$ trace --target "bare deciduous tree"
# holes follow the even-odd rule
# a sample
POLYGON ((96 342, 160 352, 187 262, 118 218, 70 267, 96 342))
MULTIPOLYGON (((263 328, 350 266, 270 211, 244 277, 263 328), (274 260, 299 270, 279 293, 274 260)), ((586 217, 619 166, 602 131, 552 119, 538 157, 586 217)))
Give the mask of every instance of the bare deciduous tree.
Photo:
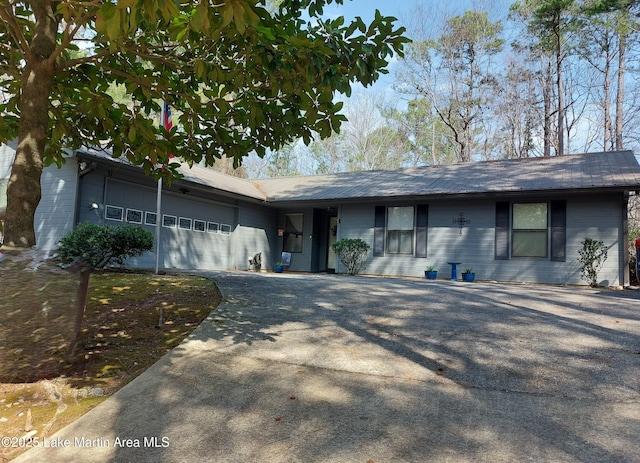
MULTIPOLYGON (((487 143, 487 139, 477 140, 483 136, 477 129, 483 126, 482 119, 488 115, 498 80, 493 69, 493 58, 502 50, 503 40, 500 36, 502 28, 500 22, 491 22, 486 12, 468 11, 462 15, 447 18, 438 38, 424 37, 415 37, 414 42, 407 47, 407 51, 399 77, 406 87, 406 91, 427 99, 431 104, 434 111, 451 132, 457 148, 457 161, 470 161, 475 150, 487 143)), ((432 19, 423 11, 424 16, 415 18, 418 24, 414 29, 425 32, 424 24, 432 19)))

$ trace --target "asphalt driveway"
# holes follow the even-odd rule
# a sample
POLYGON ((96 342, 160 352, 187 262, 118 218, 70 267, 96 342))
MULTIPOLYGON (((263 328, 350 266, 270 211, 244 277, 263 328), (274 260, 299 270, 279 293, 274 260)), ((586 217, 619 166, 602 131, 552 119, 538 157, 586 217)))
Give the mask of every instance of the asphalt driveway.
POLYGON ((224 302, 184 343, 104 403, 15 461, 24 462, 376 462, 640 462, 640 300, 638 292, 564 287, 396 279, 331 275, 237 273, 208 273, 222 290, 224 302))

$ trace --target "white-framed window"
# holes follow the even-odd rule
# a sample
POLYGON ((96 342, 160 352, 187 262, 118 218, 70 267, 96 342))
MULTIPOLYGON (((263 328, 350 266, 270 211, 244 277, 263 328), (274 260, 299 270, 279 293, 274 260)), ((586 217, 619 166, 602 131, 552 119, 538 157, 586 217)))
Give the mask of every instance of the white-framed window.
POLYGON ((387 208, 387 223, 386 252, 389 254, 413 254, 414 230, 414 218, 415 214, 413 206, 394 206, 387 208))
POLYGON ((123 220, 124 210, 122 207, 110 205, 105 205, 105 220, 121 221, 123 220))
POLYGON ((548 202, 539 202, 537 203, 513 203, 512 208, 512 257, 533 257, 546 258, 548 255, 548 202))
POLYGON ((495 232, 495 260, 507 260, 512 258, 547 259, 558 262, 567 262, 567 199, 554 199, 547 201, 511 202, 507 201, 496 201, 495 232))
POLYGON ((227 224, 221 224, 220 227, 220 233, 223 234, 230 234, 231 230, 231 226, 227 224))
POLYGON ((429 211, 428 204, 418 204, 411 206, 375 206, 374 210, 373 231, 373 256, 378 257, 386 255, 412 255, 416 257, 427 257, 428 253, 429 217, 429 211))
POLYGON ((295 213, 293 214, 285 214, 285 224, 283 238, 283 252, 300 253, 303 251, 303 213, 295 213))
POLYGON ((166 228, 176 228, 177 224, 177 218, 176 216, 163 214, 162 226, 166 228))
POLYGON ((193 230, 196 231, 201 232, 205 232, 206 228, 206 222, 201 220, 195 219, 194 218, 193 225, 193 230))
POLYGON ((208 222, 207 227, 207 231, 210 233, 218 233, 219 231, 219 223, 215 222, 208 222))
POLYGON ((191 230, 192 224, 192 219, 183 217, 179 218, 178 226, 180 229, 187 230, 191 230))
POLYGON ((142 224, 143 212, 144 211, 133 209, 131 209, 127 208, 126 213, 126 222, 133 224, 142 224))
POLYGON ((157 213, 153 212, 146 211, 145 214, 145 225, 148 225, 153 226, 157 225, 157 213))

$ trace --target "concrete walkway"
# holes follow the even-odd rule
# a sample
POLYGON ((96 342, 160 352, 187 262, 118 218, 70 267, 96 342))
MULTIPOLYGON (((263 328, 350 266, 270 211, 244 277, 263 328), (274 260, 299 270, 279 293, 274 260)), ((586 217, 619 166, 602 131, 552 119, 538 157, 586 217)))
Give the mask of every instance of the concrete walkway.
POLYGON ((208 273, 219 286, 225 300, 190 338, 122 390, 35 449, 13 461, 49 463, 88 462, 263 462, 376 462, 640 462, 640 301, 638 292, 535 286, 357 277, 338 275, 260 274, 244 273, 208 273))

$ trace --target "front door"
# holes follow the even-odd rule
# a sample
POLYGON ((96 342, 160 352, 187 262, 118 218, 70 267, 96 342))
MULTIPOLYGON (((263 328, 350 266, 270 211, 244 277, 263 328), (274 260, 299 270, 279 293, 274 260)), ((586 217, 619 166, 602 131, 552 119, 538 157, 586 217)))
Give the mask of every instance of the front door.
POLYGON ((336 264, 336 255, 332 246, 337 240, 338 217, 332 215, 329 219, 328 241, 327 260, 326 270, 335 272, 336 264))

